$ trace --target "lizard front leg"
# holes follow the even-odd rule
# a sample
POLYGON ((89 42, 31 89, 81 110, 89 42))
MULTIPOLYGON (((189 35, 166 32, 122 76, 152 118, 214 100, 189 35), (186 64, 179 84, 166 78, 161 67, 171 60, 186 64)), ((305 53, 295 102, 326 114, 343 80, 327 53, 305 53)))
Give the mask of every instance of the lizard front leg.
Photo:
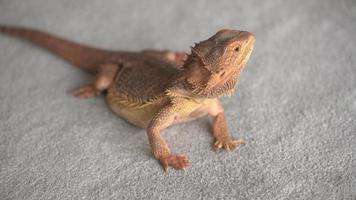
POLYGON ((117 64, 106 64, 100 66, 97 74, 94 81, 91 83, 80 87, 72 91, 70 93, 76 97, 83 98, 87 98, 99 95, 101 91, 106 90, 112 82, 118 72, 119 68, 117 64))
POLYGON ((178 109, 177 104, 172 103, 164 107, 157 113, 148 126, 147 131, 149 141, 154 157, 159 160, 166 173, 170 167, 181 170, 185 168, 189 165, 189 161, 186 156, 178 154, 171 154, 170 150, 167 144, 161 134, 162 130, 168 127, 174 122, 178 109))
POLYGON ((228 151, 234 150, 237 147, 245 142, 241 139, 233 139, 230 134, 228 128, 225 117, 224 110, 220 102, 218 100, 214 105, 210 107, 209 113, 213 118, 213 125, 212 123, 213 129, 213 133, 215 138, 214 149, 217 150, 222 148, 228 151))
POLYGON ((185 59, 186 59, 186 53, 184 52, 178 52, 166 50, 160 51, 162 50, 158 50, 149 49, 142 51, 143 54, 153 56, 160 59, 171 62, 175 63, 177 66, 182 67, 185 59))

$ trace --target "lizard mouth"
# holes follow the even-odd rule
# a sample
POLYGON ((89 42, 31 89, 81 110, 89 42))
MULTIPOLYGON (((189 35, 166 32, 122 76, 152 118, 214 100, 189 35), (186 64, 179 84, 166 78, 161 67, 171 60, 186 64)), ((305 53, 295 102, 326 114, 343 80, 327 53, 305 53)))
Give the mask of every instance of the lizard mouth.
POLYGON ((254 41, 251 41, 247 44, 249 45, 245 48, 244 49, 242 55, 243 60, 242 58, 241 60, 237 65, 238 69, 241 65, 243 67, 247 62, 249 59, 251 55, 252 54, 254 41))

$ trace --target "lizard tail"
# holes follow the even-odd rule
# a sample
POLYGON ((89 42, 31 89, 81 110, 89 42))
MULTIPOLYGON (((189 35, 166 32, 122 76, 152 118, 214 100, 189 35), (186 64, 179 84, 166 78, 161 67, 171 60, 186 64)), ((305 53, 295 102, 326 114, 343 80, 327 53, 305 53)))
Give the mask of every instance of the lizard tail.
POLYGON ((102 64, 115 52, 111 51, 103 50, 96 48, 80 44, 37 30, 19 27, 4 26, 0 25, 0 33, 24 39, 34 43, 49 50, 60 57, 64 58, 64 59, 78 67, 88 72, 95 73, 100 64, 102 64))

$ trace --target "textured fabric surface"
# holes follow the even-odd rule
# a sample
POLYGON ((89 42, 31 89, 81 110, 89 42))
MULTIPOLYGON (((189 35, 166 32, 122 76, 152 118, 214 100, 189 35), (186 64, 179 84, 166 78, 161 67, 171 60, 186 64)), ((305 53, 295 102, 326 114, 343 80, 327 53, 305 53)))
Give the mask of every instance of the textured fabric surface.
POLYGON ((233 97, 223 99, 230 129, 234 136, 246 139, 246 144, 234 153, 212 152, 213 139, 207 118, 169 128, 164 135, 174 152, 187 154, 193 163, 187 171, 171 171, 165 175, 159 164, 151 155, 145 131, 130 125, 109 111, 103 97, 81 100, 72 97, 65 92, 91 80, 90 76, 32 44, 0 35, 0 199, 192 199, 356 199, 356 2, 352 0, 270 1, 202 1, 127 1, 108 0, 104 1, 68 0, 55 1, 39 0, 0 0, 0 23, 26 26, 45 30, 76 41, 111 49, 137 50, 148 48, 187 50, 192 43, 209 37, 221 28, 234 28, 254 32, 257 38, 255 50, 241 77, 237 91, 233 97))

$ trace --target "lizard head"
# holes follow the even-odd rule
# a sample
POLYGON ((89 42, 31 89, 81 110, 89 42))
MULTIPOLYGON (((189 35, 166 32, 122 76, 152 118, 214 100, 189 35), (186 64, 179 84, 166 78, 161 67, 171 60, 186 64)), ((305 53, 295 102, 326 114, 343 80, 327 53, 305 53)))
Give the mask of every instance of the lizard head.
POLYGON ((228 29, 224 29, 219 31, 209 39, 196 43, 194 47, 191 48, 191 52, 184 64, 184 70, 186 73, 186 81, 192 90, 194 94, 210 98, 211 97, 217 97, 225 94, 229 96, 232 94, 236 85, 240 74, 247 62, 251 54, 255 41, 254 35, 248 32, 228 29))

